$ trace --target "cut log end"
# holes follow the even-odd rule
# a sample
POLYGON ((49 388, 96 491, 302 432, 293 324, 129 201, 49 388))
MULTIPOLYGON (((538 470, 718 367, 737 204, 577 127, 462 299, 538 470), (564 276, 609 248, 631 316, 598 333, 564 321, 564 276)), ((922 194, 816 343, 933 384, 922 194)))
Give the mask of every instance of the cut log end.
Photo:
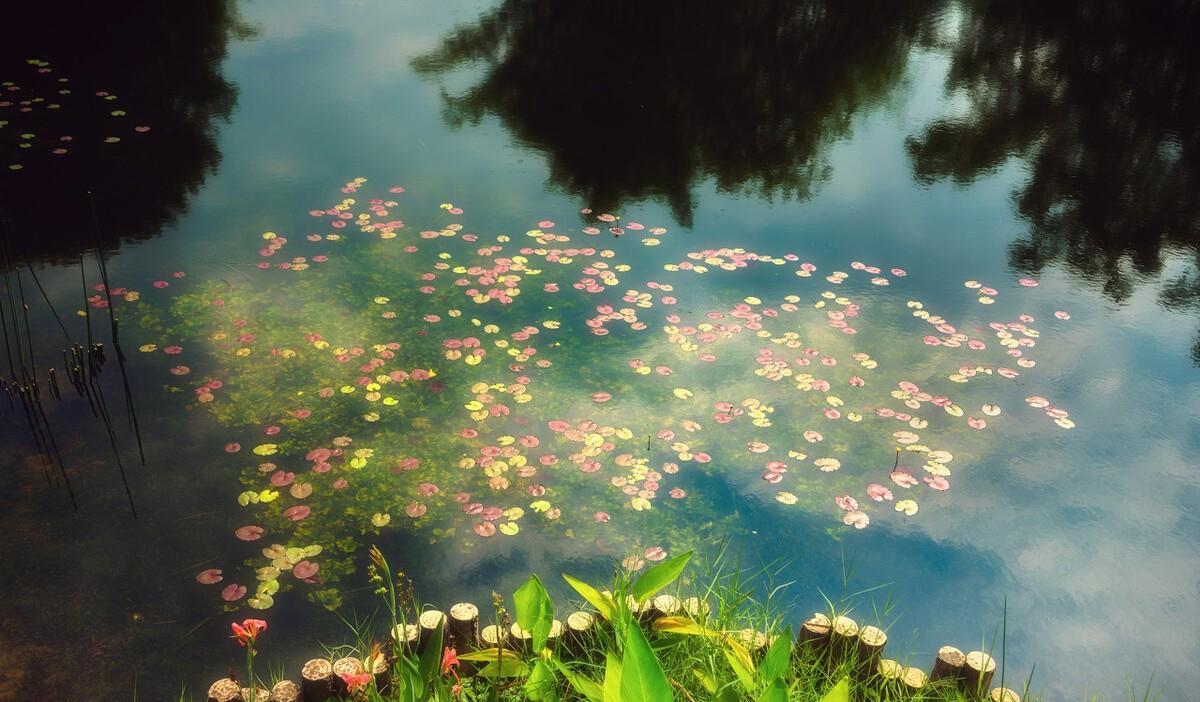
POLYGON ((426 610, 419 615, 418 620, 421 629, 425 631, 431 631, 437 628, 445 619, 445 614, 439 610, 426 610))
POLYGON ((480 638, 485 647, 496 647, 502 645, 508 638, 508 632, 498 625, 488 625, 483 628, 481 632, 480 638))
POLYGON ((568 631, 582 634, 590 630, 595 625, 595 619, 593 615, 587 612, 581 611, 577 611, 569 614, 566 620, 566 627, 568 631))
POLYGON ((972 651, 966 655, 963 673, 962 687, 967 690, 987 690, 990 686, 991 680, 996 668, 996 660, 986 653, 981 651, 972 651))
POLYGON ((676 596, 665 594, 653 598, 652 603, 654 611, 661 616, 673 616, 678 614, 681 610, 683 606, 683 602, 676 596))
POLYGON ((268 698, 269 702, 298 702, 301 698, 301 687, 296 683, 289 680, 283 680, 276 683, 273 687, 268 698))
POLYGON ((963 674, 963 667, 966 662, 966 655, 959 649, 952 646, 943 646, 938 651, 929 679, 933 681, 944 679, 960 679, 963 674))
POLYGON ((365 672, 362 663, 358 658, 352 657, 344 657, 332 662, 332 668, 333 678, 332 683, 334 691, 340 696, 346 695, 349 691, 346 683, 343 677, 353 676, 365 672))
POLYGON ((886 681, 894 681, 899 679, 903 673, 904 667, 900 665, 897 661, 889 659, 881 659, 876 666, 877 674, 886 681))
POLYGON ((397 644, 403 647, 411 647, 415 646, 419 639, 420 633, 420 627, 415 624, 399 624, 392 630, 392 640, 397 644))
POLYGON ((927 680, 925 673, 919 669, 914 667, 904 668, 900 676, 900 681, 904 688, 911 691, 921 690, 925 687, 927 680))
POLYGON ((305 702, 323 702, 333 694, 333 676, 332 663, 326 659, 312 659, 305 663, 301 672, 301 693, 305 702))
POLYGON ((859 628, 858 624, 851 618, 844 616, 837 616, 832 620, 831 629, 831 635, 846 638, 852 638, 858 634, 859 628))
POLYGON ((234 680, 228 678, 224 678, 213 682, 208 691, 208 702, 241 702, 242 698, 242 693, 240 685, 234 680))
POLYGON ((478 630, 479 610, 473 603, 457 603, 449 609, 449 616, 448 629, 456 647, 460 650, 472 649, 477 646, 479 634, 478 630))
POLYGON ((682 611, 694 619, 700 619, 707 618, 711 613, 711 607, 707 601, 703 600, 696 596, 692 596, 684 599, 681 604, 682 611))
POLYGON ((738 631, 736 634, 738 640, 750 653, 762 653, 769 646, 770 640, 767 635, 752 628, 747 628, 738 631))
POLYGON ((881 649, 885 646, 887 639, 887 635, 882 629, 872 626, 864 626, 859 633, 859 639, 862 645, 868 649, 873 650, 877 650, 881 649))
POLYGON ((998 687, 991 690, 989 697, 990 702, 1021 702, 1021 698, 1019 694, 1012 690, 1007 688, 998 687))

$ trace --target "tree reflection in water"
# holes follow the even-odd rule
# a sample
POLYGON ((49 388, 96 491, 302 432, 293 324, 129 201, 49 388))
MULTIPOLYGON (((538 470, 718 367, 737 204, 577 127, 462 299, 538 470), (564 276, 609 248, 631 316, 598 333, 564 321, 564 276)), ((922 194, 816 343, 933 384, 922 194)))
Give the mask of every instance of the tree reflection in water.
POLYGON ((51 98, 25 114, 6 108, 0 118, 11 122, 0 134, 0 163, 23 162, 22 171, 0 170, 0 215, 10 220, 16 253, 34 258, 59 259, 72 257, 96 243, 86 192, 94 191, 106 245, 152 237, 186 209, 188 201, 221 160, 215 140, 216 121, 229 119, 238 91, 222 75, 220 66, 229 38, 248 38, 257 31, 240 20, 234 0, 194 3, 75 3, 67 10, 55 3, 21 3, 5 9, 5 45, 0 64, 0 80, 16 82, 23 90, 8 96, 18 100, 36 96, 51 98), (50 150, 64 134, 72 137, 65 155, 53 155, 50 150), (32 147, 19 148, 17 132, 35 133, 32 147), (51 73, 39 74, 29 59, 48 61, 51 73), (118 99, 110 104, 95 96, 96 91, 112 92, 118 99), (149 126, 149 132, 134 134, 133 125, 149 126), (121 137, 121 143, 103 143, 109 135, 121 137), (127 114, 117 118, 109 113, 114 106, 127 114), (45 109, 49 102, 63 102, 61 109, 45 109), (59 96, 58 88, 69 87, 71 95, 59 96))
MULTIPOLYGON (((1022 272, 1034 273, 1057 261, 1098 284, 1113 301, 1125 302, 1139 282, 1159 279, 1169 254, 1185 254, 1200 268, 1200 71, 1200 51, 1194 38, 1200 26, 1200 4, 1186 0, 1166 0, 1149 7, 1111 2, 1053 3, 1001 0, 976 0, 965 3, 960 33, 948 47, 953 59, 945 90, 970 104, 964 117, 940 119, 907 143, 916 177, 925 183, 945 179, 967 184, 1017 156, 1027 164, 1029 177, 1014 196, 1015 207, 1029 230, 1010 246, 1010 264, 1022 272)), ((1200 281, 1194 271, 1168 281, 1159 299, 1168 308, 1200 310, 1200 281)), ((1193 348, 1193 359, 1200 365, 1200 340, 1193 348)))
POLYGON ((445 119, 453 128, 496 115, 518 141, 547 154, 551 182, 599 210, 619 210, 622 204, 648 198, 668 203, 680 224, 690 226, 694 204, 692 187, 709 178, 723 191, 746 192, 765 198, 807 198, 830 174, 826 147, 849 134, 853 115, 888 98, 901 80, 906 57, 935 1, 755 0, 729 3, 698 3, 681 1, 580 3, 539 0, 507 0, 469 25, 455 28, 435 50, 413 61, 418 73, 439 78, 465 65, 484 64, 482 79, 461 94, 443 93, 445 119))

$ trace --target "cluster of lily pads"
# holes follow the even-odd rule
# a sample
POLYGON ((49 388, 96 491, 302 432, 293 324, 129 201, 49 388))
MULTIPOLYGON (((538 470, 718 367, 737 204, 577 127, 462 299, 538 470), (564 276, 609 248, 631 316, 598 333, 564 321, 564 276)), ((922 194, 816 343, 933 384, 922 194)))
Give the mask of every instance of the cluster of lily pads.
MULTIPOLYGON (((399 218, 404 187, 360 202, 361 178, 343 186, 343 200, 312 212, 303 234, 262 233, 254 275, 153 285, 167 300, 146 293, 139 310, 145 353, 172 355, 164 371, 189 403, 210 413, 230 434, 220 457, 242 484, 229 498, 245 515, 231 536, 247 545, 196 578, 204 584, 224 583, 223 600, 266 609, 282 589, 307 588, 317 598, 336 606, 338 580, 352 571, 361 546, 388 529, 409 529, 458 552, 484 549, 531 532, 620 558, 631 571, 695 544, 705 524, 739 527, 702 485, 721 484, 787 517, 788 508, 828 514, 843 530, 910 518, 946 499, 956 472, 969 481, 971 463, 1006 441, 1002 432, 1023 428, 1017 413, 1040 410, 1064 430, 1074 426, 1066 411, 1040 395, 1006 407, 1016 379, 1037 366, 1031 356, 1042 335, 1025 312, 954 322, 904 294, 905 269, 855 261, 829 270, 794 253, 770 254, 733 247, 692 251, 676 263, 620 257, 632 240, 659 246, 668 230, 584 209, 574 226, 543 219, 518 236, 473 232, 464 208, 449 202, 420 218, 437 223, 418 231, 399 218)), ((999 292, 968 280, 984 305, 998 302, 999 292)))
POLYGON ((72 144, 80 135, 69 133, 47 132, 43 125, 47 120, 40 116, 46 112, 55 113, 69 109, 84 100, 96 100, 102 105, 110 122, 101 138, 104 144, 117 144, 127 133, 144 134, 151 130, 150 126, 143 124, 126 125, 127 112, 118 103, 118 96, 106 90, 97 90, 88 95, 76 96, 69 77, 56 75, 50 62, 34 58, 25 61, 23 74, 20 80, 0 79, 0 139, 6 153, 6 169, 13 172, 21 171, 31 155, 49 154, 55 158, 70 155, 72 144))

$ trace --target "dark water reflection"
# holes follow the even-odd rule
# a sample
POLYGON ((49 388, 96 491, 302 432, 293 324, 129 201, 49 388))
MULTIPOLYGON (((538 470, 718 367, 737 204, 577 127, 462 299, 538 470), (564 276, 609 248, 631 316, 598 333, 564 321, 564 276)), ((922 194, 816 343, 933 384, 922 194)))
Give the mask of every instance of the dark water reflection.
MULTIPOLYGON (((1165 255, 1182 254, 1200 262, 1200 99, 1200 49, 1194 39, 1200 27, 1200 5, 1186 0, 1172 0, 1147 6, 1109 2, 1057 3, 977 0, 965 3, 959 36, 944 44, 952 59, 945 91, 966 103, 963 114, 939 119, 907 141, 916 179, 926 183, 947 179, 966 185, 1019 157, 1029 176, 1013 196, 1014 206, 1029 229, 1011 245, 1010 264, 1021 272, 1036 273, 1061 261, 1119 303, 1127 299, 1138 284, 1162 274, 1165 255)), ((1172 280, 1160 299, 1176 309, 1200 306, 1200 288, 1192 273, 1172 280)), ((1200 365, 1200 340, 1193 353, 1200 365)))
POLYGON ((418 73, 434 78, 468 65, 485 65, 481 79, 464 91, 443 93, 445 119, 453 129, 497 116, 517 141, 546 153, 552 183, 604 212, 647 198, 666 202, 681 225, 691 226, 696 185, 710 178, 719 190, 764 198, 807 199, 831 173, 826 149, 836 140, 849 136, 853 115, 892 96, 905 69, 905 58, 937 2, 787 2, 772 0, 732 3, 653 2, 565 3, 511 0, 447 34, 437 49, 413 60, 418 73))
POLYGON ((0 80, 13 82, 22 90, 3 94, 13 105, 0 111, 0 119, 9 121, 0 134, 0 215, 10 220, 17 251, 34 259, 71 257, 96 243, 86 192, 94 192, 104 244, 155 237, 187 209, 188 199, 216 169, 222 157, 216 143, 217 124, 228 119, 237 101, 237 89, 221 73, 228 40, 252 38, 258 30, 242 21, 232 0, 177 5, 158 3, 76 3, 67 10, 53 3, 20 3, 4 10, 6 29, 0 80), (49 63, 49 73, 27 63, 31 58, 49 63), (30 112, 20 112, 21 101, 37 99, 30 112), (117 96, 111 102, 94 94, 99 91, 117 96), (51 153, 55 147, 66 147, 66 154, 51 153), (117 143, 104 143, 112 135, 122 140, 117 143), (122 117, 109 114, 113 109, 126 112, 122 117), (135 132, 134 127, 149 127, 149 131, 135 132))

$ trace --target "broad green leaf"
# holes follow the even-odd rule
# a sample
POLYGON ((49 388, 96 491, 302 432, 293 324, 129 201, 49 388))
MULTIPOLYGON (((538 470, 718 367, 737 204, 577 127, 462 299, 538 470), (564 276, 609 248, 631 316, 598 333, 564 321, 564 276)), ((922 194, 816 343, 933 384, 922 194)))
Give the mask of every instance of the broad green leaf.
POLYGON ((754 677, 755 667, 747 650, 738 642, 730 638, 726 638, 726 647, 723 651, 727 661, 734 671, 746 692, 752 694, 756 688, 754 677))
POLYGON ((552 603, 546 590, 536 575, 532 575, 514 594, 514 605, 518 624, 532 635, 532 646, 534 651, 540 651, 545 648, 548 635, 551 629, 554 616, 552 603))
POLYGON ((460 660, 478 662, 494 662, 500 659, 522 660, 521 655, 510 649, 492 647, 467 653, 456 655, 460 660))
POLYGON ((717 702, 741 702, 741 698, 731 685, 722 688, 715 698, 717 702))
POLYGON ((850 702, 849 682, 848 678, 843 678, 822 697, 820 702, 850 702))
POLYGON ((555 687, 556 680, 553 671, 543 660, 538 660, 522 688, 529 699, 538 702, 558 702, 558 697, 555 687))
POLYGON ((576 692, 589 702, 604 702, 604 694, 602 685, 570 669, 556 657, 551 659, 557 669, 565 677, 576 692))
POLYGON ((722 632, 706 628, 685 616, 662 616, 652 624, 654 631, 679 634, 713 637, 722 637, 722 632))
POLYGON ((605 676, 603 684, 603 694, 604 702, 622 702, 621 691, 623 665, 621 659, 610 651, 606 653, 606 661, 605 676))
POLYGON ((626 636, 620 686, 620 694, 621 702, 662 702, 673 699, 672 689, 658 659, 650 647, 639 627, 633 626, 628 629, 626 636))
POLYGON ((591 586, 571 576, 564 573, 562 577, 590 604, 597 609, 598 613, 604 618, 610 621, 614 619, 615 606, 611 596, 606 596, 591 586))
POLYGON ((418 668, 420 679, 424 681, 432 681, 440 672, 440 666, 443 653, 443 638, 445 623, 445 616, 433 631, 421 656, 418 668))
POLYGON ((764 684, 770 685, 775 679, 783 675, 790 663, 792 640, 792 632, 790 626, 773 643, 765 656, 759 671, 760 678, 764 684))
POLYGON ((773 681, 767 687, 761 695, 757 698, 757 702, 788 702, 788 695, 786 685, 782 677, 775 677, 773 681))
POLYGON ((494 678, 503 677, 523 677, 528 673, 528 669, 523 661, 504 657, 498 662, 494 660, 476 673, 476 677, 494 678))
POLYGON ((649 569, 637 580, 632 589, 632 595, 640 605, 660 590, 676 580, 692 556, 693 552, 689 551, 660 563, 649 569))
POLYGON ((693 669, 693 673, 705 690, 710 694, 715 694, 717 690, 717 682, 713 676, 699 669, 693 669))

